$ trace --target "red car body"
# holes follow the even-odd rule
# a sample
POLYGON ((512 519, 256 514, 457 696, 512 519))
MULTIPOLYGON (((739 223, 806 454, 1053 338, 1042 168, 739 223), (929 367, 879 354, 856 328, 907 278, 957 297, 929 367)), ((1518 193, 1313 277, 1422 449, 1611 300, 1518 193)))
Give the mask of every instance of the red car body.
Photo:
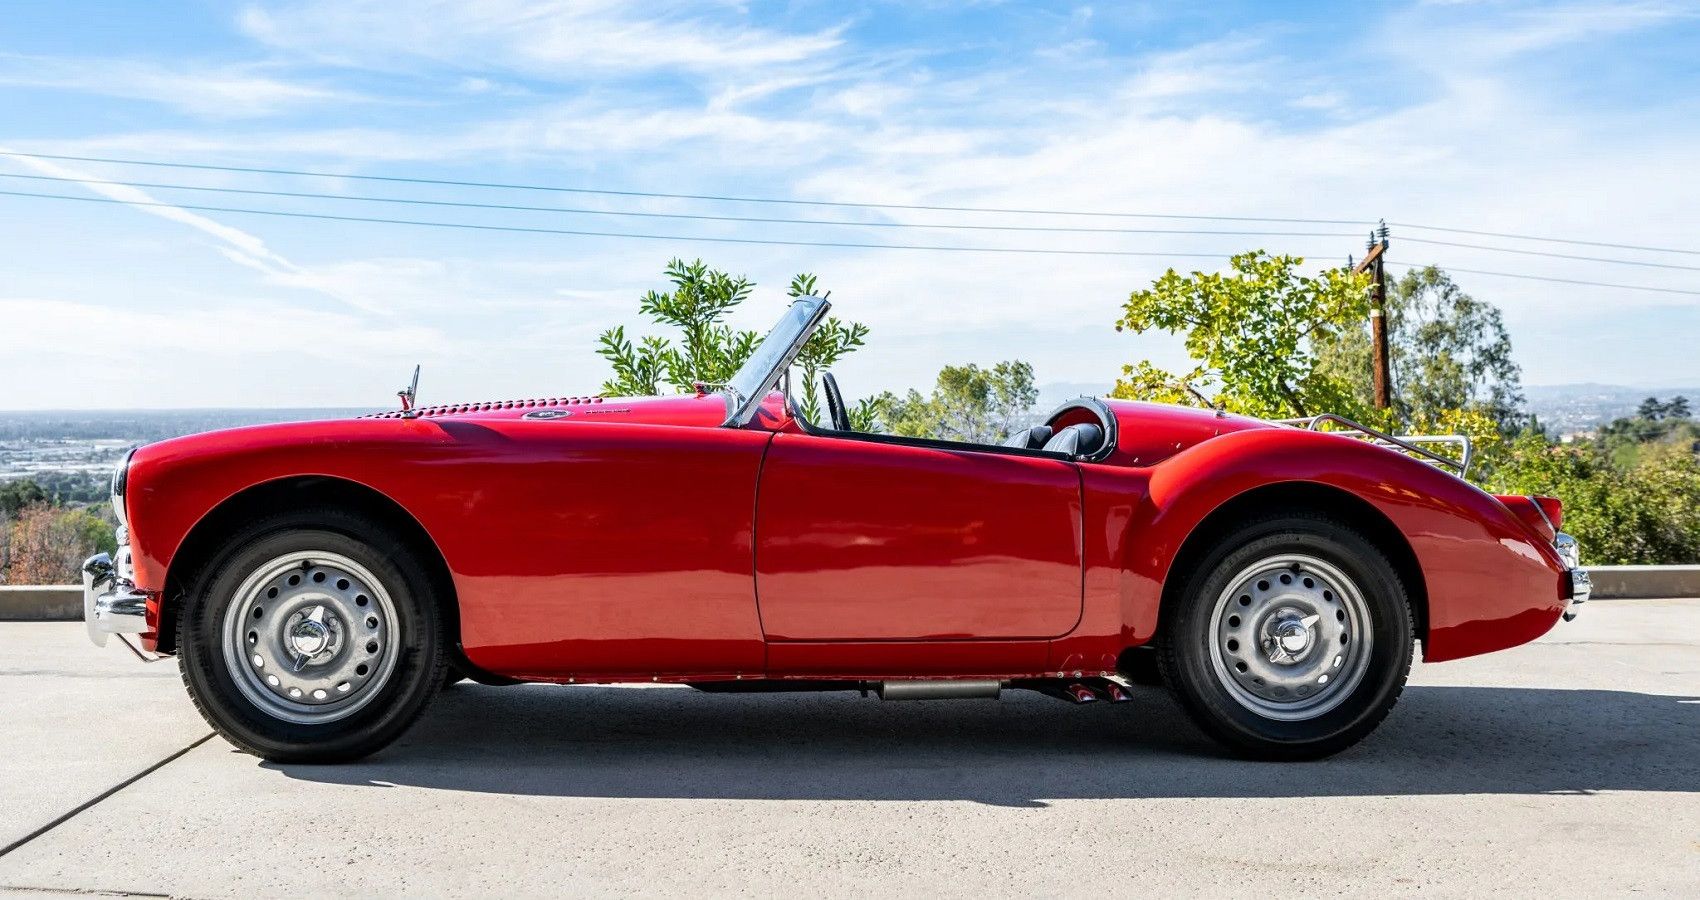
POLYGON ((1427 661, 1448 660, 1514 646, 1543 634, 1562 616, 1571 593, 1568 568, 1553 547, 1555 520, 1527 498, 1497 498, 1435 467, 1365 441, 1198 409, 1109 400, 1068 404, 1051 418, 1059 426, 1103 418, 1111 439, 1099 458, 1083 461, 1032 451, 873 436, 817 433, 788 413, 782 394, 773 393, 747 427, 724 427, 727 401, 716 394, 636 399, 569 398, 446 406, 356 419, 263 426, 185 437, 142 447, 131 458, 124 495, 136 589, 147 595, 147 649, 173 652, 175 603, 185 581, 231 528, 278 490, 300 488, 379 511, 425 541, 450 583, 462 664, 498 677, 547 682, 706 682, 721 679, 1040 678, 1114 672, 1122 655, 1156 635, 1172 573, 1220 527, 1260 505, 1302 496, 1378 536, 1409 588, 1427 661))

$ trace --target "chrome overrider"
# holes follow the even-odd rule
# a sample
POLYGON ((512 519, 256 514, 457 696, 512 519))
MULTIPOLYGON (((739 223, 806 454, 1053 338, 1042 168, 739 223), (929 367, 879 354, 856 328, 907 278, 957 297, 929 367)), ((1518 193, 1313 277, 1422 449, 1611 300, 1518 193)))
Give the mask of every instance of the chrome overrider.
POLYGON ((129 548, 121 543, 118 549, 119 559, 116 563, 109 554, 101 553, 89 557, 82 566, 85 623, 89 637, 98 646, 105 646, 109 634, 136 634, 146 632, 146 594, 136 590, 132 580, 133 572, 129 563, 129 548))
POLYGON ((1554 546, 1559 556, 1568 569, 1570 592, 1563 618, 1567 622, 1575 619, 1579 612, 1579 607, 1588 601, 1591 595, 1591 578, 1588 571, 1580 566, 1580 552, 1578 542, 1571 536, 1562 532, 1557 532, 1554 542, 1554 546))

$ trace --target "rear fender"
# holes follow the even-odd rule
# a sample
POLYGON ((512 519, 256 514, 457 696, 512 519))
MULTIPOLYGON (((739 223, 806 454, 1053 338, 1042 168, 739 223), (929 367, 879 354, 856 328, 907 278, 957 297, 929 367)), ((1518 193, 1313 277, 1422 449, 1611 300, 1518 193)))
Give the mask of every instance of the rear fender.
MULTIPOLYGON (((1427 606, 1419 611, 1428 662, 1453 659, 1522 644, 1548 631, 1563 611, 1564 566, 1548 542, 1492 496, 1432 466, 1352 438, 1292 429, 1269 429, 1228 433, 1179 454, 1152 469, 1143 519, 1132 526, 1144 536, 1128 559, 1129 574, 1155 585, 1171 585, 1181 577, 1192 539, 1209 540, 1217 510, 1252 510, 1244 501, 1277 486, 1306 486, 1353 497, 1392 527, 1378 536, 1392 558, 1407 550, 1416 565, 1418 581, 1410 586, 1414 601, 1427 606)), ((1135 624, 1136 631, 1154 632, 1161 605, 1160 595, 1135 610, 1153 620, 1135 624)))

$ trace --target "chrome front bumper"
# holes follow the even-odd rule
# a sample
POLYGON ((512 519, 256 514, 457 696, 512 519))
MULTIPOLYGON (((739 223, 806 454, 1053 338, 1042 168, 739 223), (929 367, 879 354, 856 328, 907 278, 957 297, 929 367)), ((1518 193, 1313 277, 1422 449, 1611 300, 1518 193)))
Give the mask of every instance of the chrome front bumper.
POLYGON ((128 548, 120 546, 120 561, 116 564, 108 554, 101 553, 88 558, 83 565, 83 603, 87 633, 96 646, 105 646, 108 634, 138 634, 149 630, 146 621, 146 594, 135 589, 128 563, 128 548))
POLYGON ((1559 531, 1554 541, 1554 546, 1568 570, 1569 593, 1563 617, 1566 622, 1574 620, 1579 613, 1579 607, 1588 601, 1591 595, 1591 578, 1588 571, 1580 566, 1580 555, 1579 546, 1572 536, 1559 531))

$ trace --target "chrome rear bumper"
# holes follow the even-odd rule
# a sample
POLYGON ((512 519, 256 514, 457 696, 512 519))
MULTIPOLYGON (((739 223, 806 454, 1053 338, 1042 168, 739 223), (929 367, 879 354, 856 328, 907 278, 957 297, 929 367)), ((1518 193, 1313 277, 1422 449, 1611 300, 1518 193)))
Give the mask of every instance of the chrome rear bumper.
POLYGON ((1588 601, 1591 595, 1591 578, 1588 571, 1580 566, 1580 555, 1579 546, 1573 537, 1559 531, 1554 541, 1554 546, 1568 570, 1569 594, 1563 616, 1564 621, 1573 621, 1579 613, 1579 607, 1588 601))
MULTIPOLYGON (((98 646, 105 646, 108 634, 134 634, 147 632, 146 611, 147 595, 135 589, 125 566, 114 563, 109 554, 101 553, 88 558, 83 565, 83 603, 86 629, 91 640, 98 646)), ((120 547, 121 562, 125 548, 120 547)))

